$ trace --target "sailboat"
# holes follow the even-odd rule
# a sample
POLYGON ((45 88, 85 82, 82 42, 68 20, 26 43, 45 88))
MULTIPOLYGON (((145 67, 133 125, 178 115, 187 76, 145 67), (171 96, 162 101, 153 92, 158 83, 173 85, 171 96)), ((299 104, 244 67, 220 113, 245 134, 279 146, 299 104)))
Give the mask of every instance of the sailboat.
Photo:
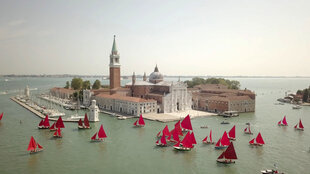
POLYGON ((57 130, 54 122, 51 127, 48 129, 51 131, 56 131, 57 130))
POLYGON ((249 126, 245 128, 244 131, 245 134, 253 134, 251 131, 250 125, 247 125, 249 126))
POLYGON ((156 145, 159 146, 167 146, 166 137, 164 136, 162 136, 161 139, 156 141, 156 145))
POLYGON ((156 136, 157 137, 161 137, 161 131, 159 131, 156 136))
POLYGON ((229 145, 230 143, 226 130, 223 134, 223 135, 218 141, 215 146, 215 149, 220 149, 227 148, 229 145))
POLYGON ((32 153, 35 153, 43 150, 43 147, 38 143, 34 140, 33 136, 32 135, 28 146, 27 151, 30 151, 30 155, 32 153))
POLYGON ((298 125, 297 123, 294 127, 294 129, 299 130, 300 130, 304 131, 304 127, 301 121, 301 120, 300 118, 298 125))
POLYGON ((236 140, 236 135, 235 128, 235 124, 232 129, 229 131, 228 136, 229 134, 229 139, 232 140, 236 140))
POLYGON ((197 144, 194 134, 194 132, 193 132, 190 134, 191 138, 192 144, 197 144))
POLYGON ((180 119, 175 125, 175 129, 174 127, 175 131, 179 134, 177 135, 183 136, 183 134, 181 126, 180 119))
POLYGON ((180 141, 178 132, 174 129, 170 132, 170 135, 167 139, 167 141, 171 142, 175 142, 176 143, 180 141))
POLYGON ((284 116, 284 118, 278 122, 278 126, 288 126, 286 119, 286 116, 284 116))
POLYGON ((39 129, 42 129, 44 120, 41 120, 38 126, 39 129))
POLYGON ((222 163, 228 164, 233 163, 235 163, 235 161, 232 161, 238 158, 237 157, 234 147, 233 142, 231 142, 227 149, 218 157, 217 162, 222 163))
POLYGON ((64 124, 63 123, 62 117, 60 116, 56 122, 55 127, 58 128, 65 128, 64 124))
POLYGON ((251 144, 249 145, 256 145, 261 146, 265 144, 265 143, 262 137, 260 132, 259 132, 256 138, 252 139, 249 143, 251 144))
POLYGON ((3 111, 0 115, 0 122, 2 120, 3 116, 3 111))
POLYGON ((141 114, 138 120, 135 121, 133 125, 137 127, 144 127, 145 125, 144 118, 143 120, 142 114, 141 114))
POLYGON ((170 136, 170 132, 168 128, 168 125, 166 125, 164 129, 162 131, 163 136, 170 136))
POLYGON ((81 129, 90 129, 89 121, 87 115, 88 114, 85 114, 84 121, 84 126, 82 121, 83 120, 79 119, 78 124, 78 128, 81 129))
POLYGON ((184 151, 188 151, 192 149, 193 148, 191 134, 190 136, 190 132, 188 132, 185 136, 183 140, 182 141, 182 142, 179 141, 178 143, 173 146, 176 150, 184 151))
POLYGON ((59 126, 57 129, 58 130, 54 132, 56 133, 53 134, 53 137, 58 138, 62 138, 61 130, 59 126))
POLYGON ((104 138, 107 138, 107 136, 103 128, 103 125, 101 124, 100 128, 97 134, 97 131, 91 138, 92 141, 103 141, 104 138), (97 137, 98 134, 98 139, 97 137))
POLYGON ((190 131, 194 130, 192 128, 190 117, 188 114, 181 123, 182 129, 182 131, 187 131, 192 130, 190 131))
POLYGON ((210 141, 208 141, 208 136, 206 136, 203 140, 202 139, 203 143, 208 144, 214 144, 214 142, 212 140, 212 130, 210 130, 210 132, 209 137, 210 141))

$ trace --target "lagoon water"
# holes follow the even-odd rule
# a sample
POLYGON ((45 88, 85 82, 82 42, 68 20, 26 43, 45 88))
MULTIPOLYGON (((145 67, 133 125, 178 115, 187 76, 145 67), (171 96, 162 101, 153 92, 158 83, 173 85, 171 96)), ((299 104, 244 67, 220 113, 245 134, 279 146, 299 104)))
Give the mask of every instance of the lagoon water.
MULTIPOLYGON (((254 90, 257 95, 256 102, 256 112, 242 114, 238 117, 228 119, 232 123, 228 125, 220 125, 223 118, 217 116, 192 119, 195 136, 198 143, 192 151, 186 152, 173 151, 173 147, 165 147, 161 148, 155 147, 155 136, 159 130, 163 129, 166 124, 172 129, 174 122, 164 123, 146 120, 145 128, 132 128, 133 119, 119 120, 106 114, 100 114, 100 122, 90 124, 93 128, 89 130, 77 130, 77 123, 66 123, 62 139, 53 139, 50 131, 36 129, 40 119, 30 112, 8 98, 18 94, 20 89, 24 89, 28 84, 32 94, 37 94, 55 86, 63 86, 68 79, 62 78, 9 78, 6 82, 4 78, 0 78, 0 112, 4 112, 4 116, 0 124, 0 173, 70 173, 74 174, 85 173, 146 173, 150 174, 154 173, 212 173, 219 174, 228 173, 233 174, 260 173, 260 169, 272 168, 275 163, 282 172, 289 173, 310 173, 309 163, 310 159, 310 107, 305 106, 299 110, 293 110, 291 105, 274 105, 276 99, 284 96, 287 91, 296 92, 297 89, 303 89, 310 86, 310 78, 240 78, 241 87, 254 90), (234 144, 238 158, 235 164, 227 165, 217 164, 216 160, 222 151, 214 149, 214 145, 203 145, 201 141, 212 128, 214 141, 218 140, 225 130, 229 131, 233 125, 236 125, 237 139, 234 144), (45 148, 43 152, 31 155, 26 151, 31 135, 45 148), (90 138, 99 128, 102 123, 108 137, 104 142, 96 143, 91 143, 90 138), (263 147, 250 147, 247 143, 260 131, 266 143, 263 147), (251 123, 254 135, 244 135, 243 130, 247 121, 251 123), (298 121, 301 117, 306 131, 296 131, 292 128, 298 121), (287 115, 288 127, 278 127, 277 122, 287 115), (208 125, 209 129, 200 129, 201 125, 208 125), (5 90, 9 94, 4 94, 5 90)), ((66 114, 74 114, 75 112, 66 111, 66 114)), ((79 111, 80 115, 84 115, 84 111, 79 111)), ((93 82, 96 79, 89 79, 93 82)))

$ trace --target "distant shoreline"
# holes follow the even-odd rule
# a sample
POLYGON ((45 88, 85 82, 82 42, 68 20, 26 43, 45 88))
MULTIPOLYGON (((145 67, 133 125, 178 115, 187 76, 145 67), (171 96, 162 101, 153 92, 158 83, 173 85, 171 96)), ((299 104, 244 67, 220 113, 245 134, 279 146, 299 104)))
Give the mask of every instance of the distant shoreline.
MULTIPOLYGON (((56 78, 72 78, 76 77, 87 78, 102 78, 106 80, 108 80, 107 78, 110 76, 106 75, 80 75, 68 74, 64 74, 44 75, 46 74, 40 75, 23 75, 13 74, 10 74, 6 75, 0 75, 0 77, 8 78, 17 77, 37 77, 56 78)), ((197 77, 204 78, 209 78, 213 77, 218 78, 310 78, 310 76, 208 76, 194 76, 188 75, 190 76, 177 76, 174 75, 170 76, 163 76, 166 78, 193 78, 197 77)), ((124 76, 120 76, 125 79, 127 78, 130 79, 132 75, 126 75, 124 76)), ((141 78, 144 76, 142 75, 136 75, 137 78, 141 78)))

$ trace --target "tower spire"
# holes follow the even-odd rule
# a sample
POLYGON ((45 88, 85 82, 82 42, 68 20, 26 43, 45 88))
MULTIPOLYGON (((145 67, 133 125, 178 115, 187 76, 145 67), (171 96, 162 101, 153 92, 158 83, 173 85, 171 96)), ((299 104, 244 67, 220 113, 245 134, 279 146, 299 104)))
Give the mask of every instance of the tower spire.
POLYGON ((159 72, 157 65, 156 63, 156 66, 154 70, 154 72, 159 72))
POLYGON ((112 54, 117 54, 118 51, 117 50, 115 38, 116 38, 116 35, 114 35, 114 37, 112 49, 112 54))

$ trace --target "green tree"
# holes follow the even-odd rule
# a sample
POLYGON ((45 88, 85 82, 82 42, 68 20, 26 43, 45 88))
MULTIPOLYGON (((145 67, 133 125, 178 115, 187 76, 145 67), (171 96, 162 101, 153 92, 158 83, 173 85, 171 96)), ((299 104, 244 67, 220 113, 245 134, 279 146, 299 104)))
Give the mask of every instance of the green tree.
POLYGON ((68 81, 67 80, 66 85, 64 88, 69 89, 70 87, 70 82, 68 81))
POLYGON ((240 82, 235 80, 231 80, 233 81, 230 81, 229 88, 230 89, 240 89, 240 82))
POLYGON ((100 89, 101 87, 101 82, 98 80, 96 80, 93 84, 92 89, 100 89))
POLYGON ((83 84, 83 80, 80 78, 73 78, 71 82, 71 87, 75 90, 80 90, 81 89, 83 84))
POLYGON ((308 89, 304 89, 303 92, 303 102, 308 102, 309 94, 309 90, 308 89))
POLYGON ((83 82, 82 89, 90 89, 91 84, 89 80, 87 80, 83 82))

